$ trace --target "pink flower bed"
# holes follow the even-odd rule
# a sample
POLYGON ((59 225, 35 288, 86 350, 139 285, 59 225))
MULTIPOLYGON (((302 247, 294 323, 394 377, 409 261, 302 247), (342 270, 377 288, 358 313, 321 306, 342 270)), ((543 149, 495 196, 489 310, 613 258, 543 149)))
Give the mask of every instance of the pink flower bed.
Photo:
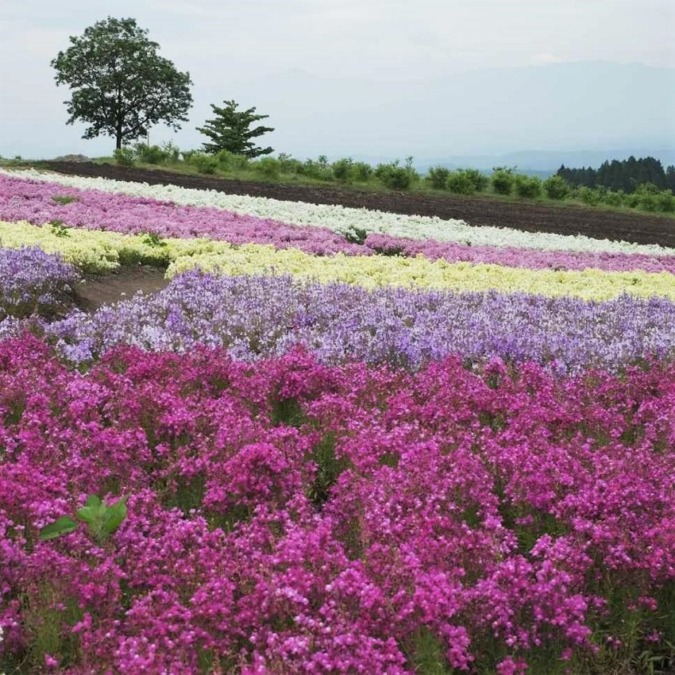
POLYGON ((168 202, 91 190, 84 190, 0 175, 0 219, 12 222, 23 220, 39 225, 56 220, 69 226, 114 231, 126 234, 153 233, 166 238, 188 238, 203 237, 227 241, 236 244, 252 243, 273 245, 278 248, 297 248, 315 255, 330 255, 340 252, 349 255, 370 255, 374 253, 409 256, 422 255, 431 259, 443 258, 451 262, 461 261, 538 269, 562 269, 579 270, 590 268, 612 271, 675 272, 675 256, 650 256, 642 254, 619 254, 552 252, 504 247, 473 246, 425 240, 410 239, 378 234, 365 235, 362 244, 347 241, 343 236, 327 228, 286 224, 280 221, 240 215, 215 208, 181 206, 168 202))
POLYGON ((188 355, 150 354, 125 346, 110 353, 86 374, 64 367, 41 342, 27 337, 0 345, 0 670, 54 668, 74 672, 317 672, 412 673, 433 659, 459 671, 512 673, 566 666, 573 673, 621 664, 647 650, 666 667, 667 640, 672 640, 668 601, 675 575, 675 366, 646 365, 617 377, 596 371, 577 378, 557 379, 531 364, 514 373, 495 361, 480 372, 469 372, 454 357, 413 374, 357 364, 330 368, 301 351, 253 365, 234 362, 223 352, 198 349, 188 355), (129 514, 110 538, 97 541, 83 523, 71 534, 42 542, 39 529, 64 515, 73 514, 92 493, 112 502, 126 495, 129 514))

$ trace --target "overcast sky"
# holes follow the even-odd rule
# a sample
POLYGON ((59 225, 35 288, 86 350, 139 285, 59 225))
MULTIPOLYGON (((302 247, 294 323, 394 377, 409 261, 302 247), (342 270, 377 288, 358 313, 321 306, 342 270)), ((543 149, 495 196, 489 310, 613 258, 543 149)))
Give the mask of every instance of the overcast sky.
MULTIPOLYGON (((245 91, 255 97, 255 82, 266 83, 296 70, 321 78, 352 78, 382 83, 431 79, 474 69, 521 67, 580 61, 600 61, 675 68, 675 0, 236 0, 114 0, 0 0, 0 156, 48 157, 67 152, 80 152, 93 156, 110 152, 111 140, 81 141, 82 127, 65 127, 67 87, 56 87, 49 61, 68 46, 68 36, 81 34, 86 27, 107 16, 133 17, 161 47, 161 54, 192 75, 195 106, 190 123, 177 135, 157 129, 155 139, 174 138, 181 147, 199 142, 193 128, 204 121, 208 105, 234 96, 230 92, 245 91)), ((323 103, 308 90, 297 107, 319 109, 323 103)), ((240 101, 246 107, 258 104, 257 100, 240 101)))

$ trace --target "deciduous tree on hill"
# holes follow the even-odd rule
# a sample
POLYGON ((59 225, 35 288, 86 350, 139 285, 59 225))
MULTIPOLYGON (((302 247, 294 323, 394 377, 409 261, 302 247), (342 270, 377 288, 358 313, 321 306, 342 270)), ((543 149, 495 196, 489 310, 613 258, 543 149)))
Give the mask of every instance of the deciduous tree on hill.
POLYGON ((69 115, 68 124, 80 121, 90 124, 82 137, 90 139, 102 134, 115 137, 118 150, 126 142, 145 136, 152 125, 164 123, 175 129, 181 128, 178 122, 187 121, 186 113, 193 103, 189 88, 192 83, 188 72, 179 72, 172 62, 158 55, 159 44, 148 39, 147 30, 139 27, 134 19, 118 19, 109 17, 85 29, 82 36, 70 38, 71 46, 58 54, 51 64, 57 71, 56 79, 57 85, 66 84, 72 91, 72 98, 66 102, 69 115))
POLYGON ((254 144, 252 140, 268 132, 273 132, 274 128, 262 126, 251 128, 252 124, 270 116, 255 114, 255 107, 244 110, 238 110, 238 105, 234 100, 224 101, 226 107, 221 107, 211 104, 215 117, 205 122, 205 126, 196 129, 212 141, 203 144, 205 153, 216 153, 222 150, 226 150, 234 154, 252 158, 273 153, 273 147, 262 148, 254 144))

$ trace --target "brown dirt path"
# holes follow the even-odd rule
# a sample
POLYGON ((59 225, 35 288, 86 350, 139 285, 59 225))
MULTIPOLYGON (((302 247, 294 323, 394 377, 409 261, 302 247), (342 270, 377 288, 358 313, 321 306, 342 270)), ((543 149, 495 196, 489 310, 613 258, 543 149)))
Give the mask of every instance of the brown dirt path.
POLYGON ((132 298, 136 292, 142 291, 147 295, 161 290, 167 286, 169 282, 164 278, 165 270, 160 268, 144 265, 122 266, 118 271, 100 276, 90 275, 85 276, 82 281, 76 285, 74 290, 75 304, 81 309, 88 312, 94 312, 102 306, 116 303, 123 300, 132 298))
POLYGON ((350 207, 374 209, 410 215, 436 216, 445 219, 454 218, 465 219, 470 225, 508 227, 533 232, 546 232, 562 234, 583 234, 594 238, 622 240, 642 244, 658 244, 675 248, 675 218, 639 213, 626 213, 574 206, 553 206, 524 201, 508 201, 486 197, 467 197, 396 192, 371 192, 332 185, 310 186, 238 181, 205 176, 186 175, 159 169, 147 169, 75 162, 45 162, 42 166, 61 173, 84 176, 93 176, 152 184, 170 184, 197 189, 213 189, 230 194, 243 194, 319 204, 337 204, 350 207))

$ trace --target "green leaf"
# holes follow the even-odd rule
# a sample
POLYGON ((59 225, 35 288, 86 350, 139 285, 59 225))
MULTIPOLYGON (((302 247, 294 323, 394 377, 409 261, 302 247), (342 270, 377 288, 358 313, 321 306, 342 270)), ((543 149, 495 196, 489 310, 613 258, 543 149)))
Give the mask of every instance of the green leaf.
POLYGON ((52 523, 42 528, 39 536, 41 540, 50 540, 74 531, 77 527, 77 523, 71 518, 67 516, 63 516, 52 523))
POLYGON ((124 497, 113 505, 107 509, 101 529, 103 535, 108 536, 115 532, 126 517, 127 513, 126 501, 127 497, 124 497))
POLYGON ((102 503, 101 499, 96 495, 89 495, 86 500, 85 505, 91 507, 100 507, 102 503))
POLYGON ((95 495, 89 495, 86 500, 85 506, 80 508, 77 512, 77 518, 91 525, 94 522, 101 519, 104 515, 106 507, 102 503, 99 497, 95 495))

